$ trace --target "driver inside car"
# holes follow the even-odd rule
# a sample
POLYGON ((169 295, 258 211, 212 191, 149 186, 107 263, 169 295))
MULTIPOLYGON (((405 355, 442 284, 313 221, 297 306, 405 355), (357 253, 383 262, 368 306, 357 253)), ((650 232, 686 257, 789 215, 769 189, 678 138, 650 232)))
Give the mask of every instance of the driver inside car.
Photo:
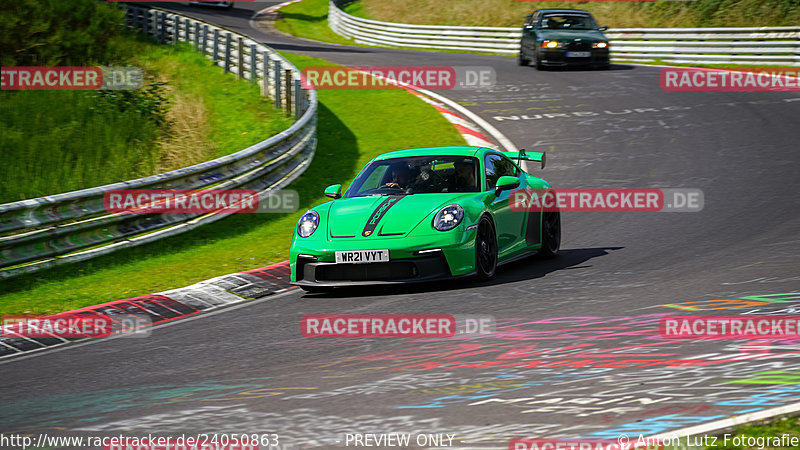
POLYGON ((385 186, 391 188, 404 189, 408 187, 411 176, 410 171, 407 166, 403 165, 392 168, 392 181, 385 183, 385 186))

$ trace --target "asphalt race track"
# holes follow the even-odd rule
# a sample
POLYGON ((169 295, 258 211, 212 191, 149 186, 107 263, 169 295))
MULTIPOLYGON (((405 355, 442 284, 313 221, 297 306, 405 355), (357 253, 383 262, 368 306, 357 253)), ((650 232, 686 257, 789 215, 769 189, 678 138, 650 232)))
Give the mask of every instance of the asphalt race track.
MULTIPOLYGON (((0 363, 0 430, 4 433, 46 433, 73 436, 129 436, 231 433, 278 433, 281 448, 344 448, 348 433, 409 433, 439 437, 455 448, 507 448, 512 438, 610 438, 647 435, 715 422, 723 418, 800 402, 800 342, 792 340, 665 340, 659 336, 659 318, 679 314, 797 314, 800 310, 800 95, 796 92, 665 92, 659 87, 659 67, 613 65, 610 71, 537 71, 532 67, 518 67, 514 58, 329 45, 263 32, 250 27, 252 13, 273 3, 238 4, 233 10, 165 4, 170 8, 256 37, 278 50, 310 55, 347 65, 454 66, 493 66, 498 85, 491 89, 439 91, 495 126, 520 148, 548 152, 548 165, 541 175, 556 187, 615 188, 698 188, 704 192, 704 210, 691 213, 565 213, 561 255, 550 261, 527 259, 502 267, 491 282, 463 281, 397 289, 357 289, 331 295, 309 295, 296 290, 236 308, 156 328, 148 339, 111 339, 0 363), (488 337, 418 341, 389 339, 335 340, 303 338, 298 325, 303 314, 490 314, 498 320, 496 333, 488 337)), ((415 444, 411 448, 436 446, 430 440, 415 444)))

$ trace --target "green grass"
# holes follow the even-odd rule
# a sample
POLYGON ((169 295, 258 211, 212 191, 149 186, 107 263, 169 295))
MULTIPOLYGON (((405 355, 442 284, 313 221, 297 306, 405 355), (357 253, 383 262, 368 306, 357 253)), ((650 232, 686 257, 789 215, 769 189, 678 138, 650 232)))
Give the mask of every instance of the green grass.
POLYGON ((0 151, 4 161, 0 168, 0 203, 71 191, 145 176, 197 163, 241 150, 289 127, 292 121, 273 108, 270 101, 259 97, 259 88, 225 74, 187 44, 175 46, 150 43, 131 38, 126 43, 136 51, 129 64, 143 68, 151 82, 154 78, 167 81, 167 97, 172 108, 180 108, 169 125, 160 128, 147 116, 130 109, 123 111, 113 106, 95 91, 0 91, 0 136, 0 151), (194 123, 186 113, 199 109, 203 112, 194 123), (191 129, 194 140, 181 134, 181 129, 191 129))
POLYGON ((79 189, 152 174, 156 164, 158 150, 155 143, 160 133, 157 125, 134 111, 120 112, 101 107, 96 93, 81 91, 1 91, 0 98, 2 104, 0 115, 0 152, 3 156, 3 162, 0 166, 0 203, 9 202, 79 189))
MULTIPOLYGON (((0 282, 0 314, 39 313, 52 313, 183 286, 215 276, 259 267, 287 259, 291 234, 299 216, 309 208, 328 200, 321 194, 325 186, 338 183, 349 184, 363 165, 376 155, 397 149, 438 145, 464 145, 463 137, 436 110, 407 92, 398 90, 374 91, 319 91, 318 144, 316 155, 308 170, 289 187, 299 192, 300 210, 291 214, 239 214, 181 235, 132 249, 128 249, 81 263, 72 264, 0 282)), ((323 60, 288 54, 284 55, 299 67, 333 65, 323 60)))
POLYGON ((209 129, 211 142, 218 148, 214 157, 226 155, 248 147, 288 128, 294 119, 285 117, 281 111, 274 109, 272 100, 260 96, 260 88, 255 84, 240 80, 229 74, 224 74, 223 69, 212 64, 210 60, 192 49, 190 44, 183 43, 178 45, 161 45, 150 47, 150 51, 137 60, 146 70, 153 71, 168 78, 170 85, 183 95, 196 96, 202 99, 209 114, 209 129))
MULTIPOLYGON (((281 19, 275 22, 275 27, 282 32, 295 36, 329 43, 367 47, 376 47, 372 45, 357 43, 352 39, 341 36, 330 29, 328 22, 328 0, 305 0, 286 6, 280 9, 281 19)), ((392 48, 411 50, 453 53, 486 54, 492 52, 476 52, 460 50, 438 49, 431 49, 415 47, 392 46, 392 48)), ((355 2, 347 5, 342 10, 349 14, 359 16, 364 15, 362 2, 355 2)))
MULTIPOLYGON (((785 416, 766 421, 762 420, 752 423, 740 426, 734 431, 729 433, 730 436, 726 445, 722 436, 718 437, 715 446, 705 447, 710 450, 742 450, 746 449, 759 448, 758 446, 749 447, 733 445, 734 437, 757 438, 761 437, 768 438, 779 438, 785 434, 790 437, 800 437, 800 420, 796 417, 789 417, 785 416)), ((772 449, 781 447, 763 446, 764 449, 772 449)), ((782 447, 785 448, 798 448, 796 447, 782 447)))
MULTIPOLYGON (((328 22, 328 0, 305 0, 283 7, 279 11, 282 18, 275 23, 276 28, 281 31, 292 35, 309 39, 347 45, 358 45, 351 39, 338 35, 330 29, 328 22)), ((352 15, 358 10, 353 10, 353 5, 357 5, 360 9, 360 4, 350 4, 343 9, 352 15)))
POLYGON ((614 28, 627 27, 679 27, 794 26, 800 21, 800 4, 795 0, 696 0, 687 2, 597 1, 539 1, 533 2, 506 0, 464 0, 445 2, 438 0, 408 0, 401 2, 382 0, 359 0, 363 7, 351 9, 355 15, 374 20, 404 23, 441 25, 521 27, 526 15, 537 9, 552 8, 572 8, 589 10, 601 24, 614 28))
MULTIPOLYGON (((794 0, 697 0, 690 2, 649 2, 547 1, 533 2, 502 0, 461 0, 457 2, 443 2, 436 0, 410 0, 402 2, 394 2, 383 0, 360 0, 349 4, 342 9, 347 13, 359 17, 387 22, 436 25, 521 27, 526 15, 538 8, 574 8, 590 10, 600 24, 614 28, 629 27, 700 27, 796 25, 800 18, 800 3, 794 0)), ((334 33, 328 26, 328 0, 305 0, 279 9, 283 18, 274 25, 281 31, 300 37, 331 43, 370 47, 334 33)), ((394 46, 392 48, 452 53, 492 53, 394 46)))

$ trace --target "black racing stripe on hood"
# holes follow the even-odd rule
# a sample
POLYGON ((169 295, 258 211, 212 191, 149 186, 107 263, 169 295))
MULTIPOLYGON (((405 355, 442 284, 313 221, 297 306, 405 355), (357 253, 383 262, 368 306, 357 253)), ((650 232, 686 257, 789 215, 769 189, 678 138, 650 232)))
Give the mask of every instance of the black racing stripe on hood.
POLYGON ((382 218, 390 208, 396 204, 404 196, 400 195, 392 195, 387 197, 384 201, 380 203, 370 216, 362 232, 362 236, 366 237, 371 235, 374 231, 382 218))

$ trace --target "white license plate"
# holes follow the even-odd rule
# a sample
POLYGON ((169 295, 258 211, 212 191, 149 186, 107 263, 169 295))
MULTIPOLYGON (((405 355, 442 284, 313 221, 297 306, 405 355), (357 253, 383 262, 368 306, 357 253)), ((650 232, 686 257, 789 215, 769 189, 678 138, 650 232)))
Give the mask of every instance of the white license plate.
POLYGON ((591 56, 591 52, 587 51, 575 51, 569 52, 570 51, 566 52, 566 57, 589 57, 591 56))
POLYGON ((335 251, 335 257, 336 263, 362 263, 385 262, 390 261, 389 256, 389 249, 383 249, 381 250, 369 250, 347 251, 335 251))

